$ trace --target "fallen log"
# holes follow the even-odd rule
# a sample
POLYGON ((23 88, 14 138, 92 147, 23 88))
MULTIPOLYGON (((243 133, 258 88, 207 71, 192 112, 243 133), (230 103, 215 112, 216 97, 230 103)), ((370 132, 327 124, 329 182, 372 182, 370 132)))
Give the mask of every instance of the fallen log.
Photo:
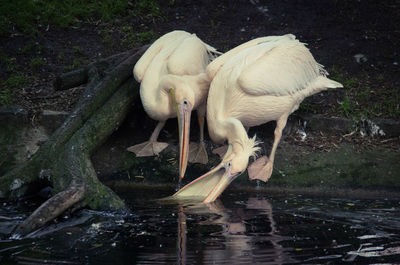
POLYGON ((60 87, 66 88, 87 82, 86 88, 74 109, 64 122, 28 161, 0 177, 0 197, 9 199, 23 196, 28 187, 40 181, 46 180, 53 188, 53 196, 46 201, 15 229, 15 233, 25 235, 49 222, 67 210, 88 207, 92 209, 109 210, 126 210, 125 203, 110 189, 101 183, 98 179, 90 158, 91 154, 117 129, 124 119, 132 103, 139 95, 139 86, 132 76, 132 68, 147 48, 147 46, 140 49, 128 51, 92 64, 82 70, 75 71, 63 75, 60 87), (88 79, 82 77, 85 70, 88 79))

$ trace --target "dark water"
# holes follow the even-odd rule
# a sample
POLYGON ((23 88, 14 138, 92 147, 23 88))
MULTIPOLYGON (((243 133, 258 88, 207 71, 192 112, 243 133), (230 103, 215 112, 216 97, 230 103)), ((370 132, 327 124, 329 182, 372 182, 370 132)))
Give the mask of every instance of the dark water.
POLYGON ((134 214, 128 215, 118 215, 85 210, 71 218, 61 218, 60 222, 38 231, 23 239, 13 239, 6 235, 10 228, 22 218, 21 207, 2 205, 0 213, 0 264, 99 264, 342 264, 392 264, 400 262, 400 202, 386 199, 372 200, 352 200, 348 199, 308 197, 296 195, 272 196, 247 193, 236 193, 227 191, 217 203, 205 205, 199 204, 188 204, 184 205, 160 203, 152 199, 169 195, 164 191, 145 190, 125 194, 125 199, 132 207, 134 214))

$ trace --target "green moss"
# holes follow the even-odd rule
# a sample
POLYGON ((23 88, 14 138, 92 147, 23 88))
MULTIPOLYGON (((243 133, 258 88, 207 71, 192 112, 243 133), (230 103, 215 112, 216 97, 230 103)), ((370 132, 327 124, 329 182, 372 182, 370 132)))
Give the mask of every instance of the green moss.
MULTIPOLYGON (((319 152, 303 147, 281 143, 281 148, 277 151, 273 174, 267 183, 259 181, 249 181, 247 173, 243 174, 232 183, 237 186, 244 186, 251 185, 285 187, 302 188, 323 188, 381 189, 392 190, 400 188, 400 173, 399 154, 392 150, 378 147, 370 150, 366 149, 361 151, 357 148, 344 144, 340 145, 338 149, 328 152, 319 152)), ((125 158, 121 160, 121 172, 120 179, 136 182, 165 183, 174 183, 177 179, 177 161, 175 156, 167 152, 160 157, 137 158, 132 154, 128 153, 125 158), (134 176, 144 176, 140 179, 134 176)), ((212 167, 213 163, 200 168, 196 163, 189 167, 185 179, 185 184, 205 173, 212 167)))
POLYGON ((105 29, 100 31, 100 35, 102 36, 102 40, 103 44, 107 45, 108 46, 112 46, 113 42, 112 33, 111 35, 112 31, 112 30, 107 28, 105 29))
MULTIPOLYGON (((60 0, 47 1, 43 0, 15 0, 13 1, 2 1, 0 8, 0 36, 4 36, 13 31, 21 32, 28 35, 36 33, 39 25, 56 25, 62 27, 67 27, 71 25, 79 26, 81 22, 87 20, 100 19, 103 21, 109 21, 117 15, 122 15, 126 13, 130 2, 126 0, 106 0, 100 1, 78 0, 68 0, 64 1, 60 0)), ((141 10, 150 10, 145 8, 154 6, 153 1, 142 1, 141 2, 150 2, 146 5, 145 3, 141 4, 141 10)))
POLYGON ((137 32, 130 26, 125 26, 121 28, 124 35, 122 39, 121 44, 126 47, 129 47, 138 46, 150 43, 156 39, 157 35, 151 30, 143 32, 137 32))
POLYGON ((395 189, 400 188, 400 183, 397 181, 400 177, 400 165, 395 161, 399 159, 398 154, 388 149, 381 148, 377 148, 373 150, 364 150, 361 152, 350 146, 342 145, 338 150, 324 153, 315 152, 303 153, 298 146, 295 150, 287 148, 278 150, 274 173, 268 184, 296 187, 300 187, 323 186, 339 188, 361 188, 374 189, 378 188, 395 189))
POLYGON ((34 51, 34 49, 35 45, 33 41, 31 41, 28 43, 23 47, 21 49, 19 52, 21 54, 28 54, 34 51))
POLYGON ((339 113, 347 117, 350 117, 355 112, 354 105, 353 101, 351 100, 349 96, 346 95, 342 101, 343 102, 340 102, 336 109, 338 113, 339 113))
POLYGON ((84 53, 84 49, 80 46, 73 46, 72 49, 74 53, 82 55, 84 53))
POLYGON ((134 6, 133 15, 138 16, 145 16, 151 18, 156 18, 161 16, 161 13, 158 1, 154 0, 136 0, 134 6))
POLYGON ((247 172, 234 181, 232 185, 245 187, 247 185, 266 187, 281 187, 299 189, 305 188, 328 189, 353 189, 376 190, 390 190, 397 191, 400 187, 400 173, 399 154, 392 150, 378 147, 371 150, 360 150, 351 146, 343 144, 337 150, 329 152, 318 152, 311 150, 307 151, 305 147, 290 145, 281 142, 281 148, 277 151, 273 173, 269 181, 265 183, 261 181, 249 181, 247 172))
POLYGON ((330 78, 343 84, 345 91, 345 96, 342 102, 335 109, 338 114, 355 119, 381 117, 400 118, 400 89, 395 87, 391 87, 384 81, 387 80, 384 73, 378 73, 373 76, 366 72, 361 72, 356 75, 358 76, 351 76, 343 69, 334 65, 329 71, 330 73, 330 78), (378 87, 375 85, 379 83, 378 87))
POLYGON ((86 64, 87 62, 87 60, 83 58, 74 58, 72 64, 69 64, 71 65, 65 67, 66 70, 72 70, 78 68, 78 67, 86 64))
POLYGON ((0 62, 5 65, 6 71, 9 73, 13 73, 17 71, 18 69, 18 65, 16 61, 16 58, 9 58, 6 54, 2 53, 0 53, 0 62))
POLYGON ((8 88, 16 88, 21 86, 25 84, 26 80, 25 76, 22 74, 14 74, 10 76, 6 81, 2 83, 2 86, 8 88))
POLYGON ((3 88, 0 88, 0 106, 3 105, 7 106, 11 104, 13 96, 12 90, 3 88))
POLYGON ((60 61, 62 61, 64 59, 65 55, 65 53, 64 52, 60 52, 57 56, 57 60, 60 61))
POLYGON ((299 107, 299 112, 314 113, 315 113, 315 109, 314 109, 312 104, 306 102, 302 102, 299 107))
POLYGON ((359 86, 360 82, 359 81, 356 77, 352 77, 348 78, 345 78, 342 82, 343 86, 347 88, 353 88, 359 86))
POLYGON ((37 57, 36 58, 32 58, 29 64, 29 66, 31 69, 35 69, 36 70, 40 68, 46 64, 45 60, 43 58, 37 57))
POLYGON ((0 105, 9 105, 11 104, 13 99, 14 89, 15 89, 22 86, 26 83, 26 79, 24 75, 22 74, 12 74, 8 79, 0 83, 0 105))
POLYGON ((0 125, 1 126, 0 135, 0 177, 11 169, 11 168, 15 166, 16 158, 14 157, 15 153, 12 147, 16 144, 18 136, 21 130, 21 125, 17 125, 12 123, 5 123, 0 125))

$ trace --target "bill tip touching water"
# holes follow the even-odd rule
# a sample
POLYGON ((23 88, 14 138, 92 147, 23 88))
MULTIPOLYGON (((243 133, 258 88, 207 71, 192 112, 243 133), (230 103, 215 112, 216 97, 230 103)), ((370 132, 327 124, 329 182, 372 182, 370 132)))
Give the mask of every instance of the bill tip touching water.
POLYGON ((194 200, 199 200, 205 203, 212 202, 216 200, 229 185, 233 181, 245 171, 248 165, 249 157, 255 157, 256 152, 260 149, 255 145, 259 144, 255 137, 247 139, 246 148, 240 148, 241 152, 234 153, 234 144, 229 146, 220 164, 205 174, 191 182, 175 193, 172 197, 176 199, 184 199, 191 198, 194 200))

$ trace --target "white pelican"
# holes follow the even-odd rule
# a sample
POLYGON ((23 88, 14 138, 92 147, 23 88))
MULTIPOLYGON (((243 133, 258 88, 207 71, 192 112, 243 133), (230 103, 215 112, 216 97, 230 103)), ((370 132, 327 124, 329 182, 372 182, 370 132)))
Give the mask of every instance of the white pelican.
POLYGON ((211 81, 207 105, 207 119, 210 137, 218 144, 228 140, 228 150, 219 165, 215 168, 187 185, 173 195, 176 199, 194 196, 206 203, 215 200, 231 182, 247 168, 249 157, 254 155, 258 148, 255 138, 249 138, 245 128, 255 126, 275 120, 276 124, 272 149, 269 158, 264 156, 256 160, 248 169, 249 178, 267 181, 272 174, 275 152, 281 137, 282 131, 286 124, 288 116, 297 109, 304 98, 329 88, 343 87, 340 83, 331 80, 326 77, 327 73, 321 65, 317 63, 305 45, 296 40, 294 35, 289 34, 282 36, 273 36, 256 39, 243 44, 215 59, 206 69, 211 81))
POLYGON ((133 152, 138 156, 148 156, 157 155, 169 144, 157 141, 159 134, 168 118, 178 117, 180 151, 179 168, 180 180, 184 177, 185 171, 187 166, 189 150, 189 135, 191 111, 197 109, 200 132, 200 142, 198 146, 191 144, 192 157, 191 162, 207 163, 208 159, 203 140, 204 120, 206 99, 209 87, 209 80, 205 71, 206 67, 217 52, 214 48, 201 41, 196 35, 183 31, 173 31, 162 36, 153 43, 135 65, 133 72, 135 79, 141 83, 140 90, 141 101, 146 112, 153 119, 159 121, 149 141, 130 147, 126 150, 133 152), (197 152, 192 151, 196 148, 197 152))

